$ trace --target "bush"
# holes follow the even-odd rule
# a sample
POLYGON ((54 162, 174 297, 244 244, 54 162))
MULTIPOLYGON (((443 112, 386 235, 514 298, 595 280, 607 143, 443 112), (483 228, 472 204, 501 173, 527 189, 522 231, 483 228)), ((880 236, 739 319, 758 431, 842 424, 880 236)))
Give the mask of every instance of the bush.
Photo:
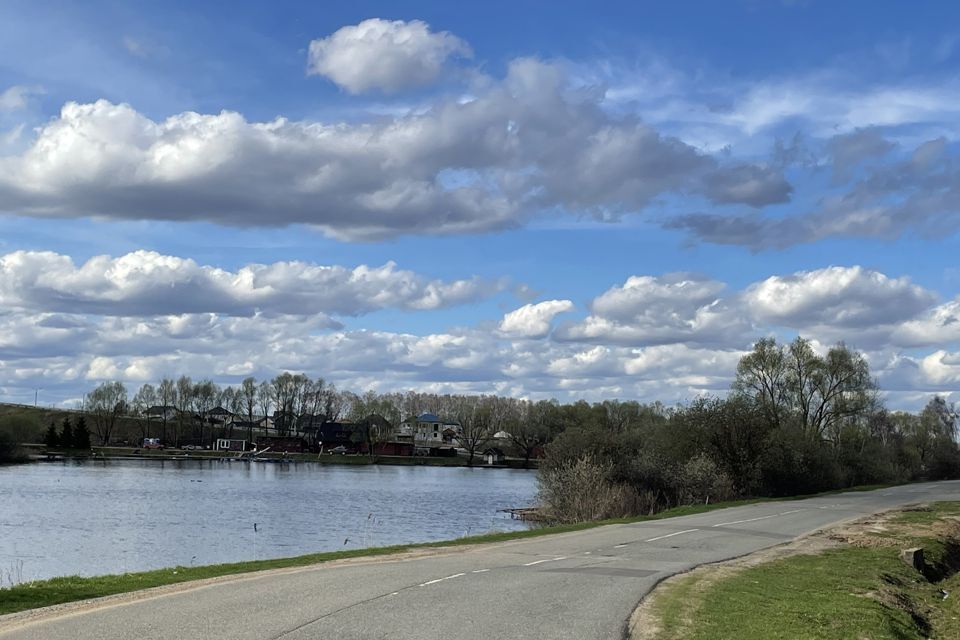
POLYGON ((27 460, 27 456, 16 440, 8 433, 4 431, 0 431, 0 464, 23 462, 27 460))
POLYGON ((599 520, 629 515, 641 508, 639 496, 625 485, 610 482, 611 465, 598 463, 591 455, 585 455, 572 462, 568 461, 548 469, 542 469, 538 475, 539 501, 549 519, 556 522, 571 523, 599 520))
POLYGON ((693 504, 714 502, 732 499, 735 496, 732 479, 706 454, 701 454, 686 462, 679 470, 678 477, 679 500, 681 504, 693 504))

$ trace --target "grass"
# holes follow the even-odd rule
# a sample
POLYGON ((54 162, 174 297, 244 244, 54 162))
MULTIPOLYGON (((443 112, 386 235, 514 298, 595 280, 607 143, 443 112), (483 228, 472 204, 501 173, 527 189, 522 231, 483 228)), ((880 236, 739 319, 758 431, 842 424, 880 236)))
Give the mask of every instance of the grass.
MULTIPOLYGON (((718 509, 746 505, 775 500, 771 498, 758 498, 702 505, 690 505, 673 508, 652 515, 564 525, 543 526, 526 530, 483 534, 446 541, 319 553, 284 558, 192 567, 179 567, 142 572, 89 577, 71 576, 31 582, 0 590, 0 615, 41 607, 190 581, 273 569, 304 566, 348 558, 380 556, 418 549, 501 542, 585 530, 612 524, 624 524, 699 514, 718 509)), ((795 499, 812 496, 796 496, 795 499)))
POLYGON ((960 516, 960 503, 938 503, 924 511, 905 511, 888 521, 882 536, 872 533, 856 545, 848 544, 813 555, 799 555, 711 576, 711 571, 688 574, 666 584, 657 590, 652 610, 661 632, 648 635, 659 640, 711 640, 728 638, 742 640, 857 639, 861 638, 905 640, 925 638, 960 639, 960 576, 954 575, 933 583, 897 558, 900 549, 921 546, 940 577, 959 568, 955 535, 960 535, 960 528, 954 519, 960 516), (940 588, 954 594, 944 600, 940 588))

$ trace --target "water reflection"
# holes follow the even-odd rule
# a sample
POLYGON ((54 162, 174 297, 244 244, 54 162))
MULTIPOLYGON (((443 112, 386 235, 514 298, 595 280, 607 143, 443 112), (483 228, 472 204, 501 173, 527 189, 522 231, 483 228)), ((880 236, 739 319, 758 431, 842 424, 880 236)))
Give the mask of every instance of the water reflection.
POLYGON ((274 464, 189 460, 165 461, 114 461, 96 460, 0 467, 0 574, 4 578, 22 562, 23 580, 73 574, 92 575, 180 565, 205 564, 286 556, 318 551, 448 539, 482 532, 523 528, 523 524, 497 513, 497 509, 530 505, 536 491, 533 471, 433 467, 345 466, 300 463, 274 464))

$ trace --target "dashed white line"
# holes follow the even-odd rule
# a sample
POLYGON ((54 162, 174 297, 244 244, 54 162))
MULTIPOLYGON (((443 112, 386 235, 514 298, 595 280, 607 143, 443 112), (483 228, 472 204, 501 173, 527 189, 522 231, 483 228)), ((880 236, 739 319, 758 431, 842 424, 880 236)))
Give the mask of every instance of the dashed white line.
POLYGON ((623 548, 627 546, 627 544, 618 544, 613 548, 623 548))
POLYGON ((779 514, 770 515, 748 519, 715 524, 711 527, 718 527, 751 522, 777 517, 779 514))
POLYGON ((557 561, 566 559, 566 557, 555 557, 557 558, 539 560, 528 563, 523 564, 522 566, 532 566, 544 563, 549 562, 557 561))
POLYGON ((780 516, 787 515, 803 511, 802 509, 795 509, 797 510, 785 511, 787 512, 782 512, 779 514, 780 516))
POLYGON ((679 535, 692 532, 698 531, 700 529, 688 529, 690 530, 685 530, 672 533, 660 536, 645 540, 645 542, 652 542, 679 535))
POLYGON ((419 587, 422 587, 438 583, 444 581, 460 577, 465 575, 465 573, 459 573, 453 575, 438 579, 428 581, 419 585, 419 587))
POLYGON ((488 572, 491 570, 489 569, 477 569, 479 570, 474 570, 470 572, 476 574, 481 573, 488 572))

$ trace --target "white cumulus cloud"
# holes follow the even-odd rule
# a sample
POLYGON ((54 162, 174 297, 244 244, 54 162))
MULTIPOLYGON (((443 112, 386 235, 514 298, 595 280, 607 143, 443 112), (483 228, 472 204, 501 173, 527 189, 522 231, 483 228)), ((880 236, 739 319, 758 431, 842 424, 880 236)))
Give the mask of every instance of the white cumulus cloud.
POLYGON ((533 338, 543 338, 549 334, 553 319, 559 314, 573 310, 574 306, 571 300, 550 300, 534 304, 528 304, 521 307, 504 315, 499 327, 501 332, 509 336, 533 338))
POLYGON ((378 89, 386 93, 393 93, 431 83, 440 75, 448 59, 454 56, 471 57, 472 51, 466 42, 446 31, 433 32, 425 22, 418 20, 407 21, 372 18, 350 26, 343 27, 327 37, 316 39, 310 42, 308 56, 308 73, 325 76, 350 93, 356 94, 378 89))

